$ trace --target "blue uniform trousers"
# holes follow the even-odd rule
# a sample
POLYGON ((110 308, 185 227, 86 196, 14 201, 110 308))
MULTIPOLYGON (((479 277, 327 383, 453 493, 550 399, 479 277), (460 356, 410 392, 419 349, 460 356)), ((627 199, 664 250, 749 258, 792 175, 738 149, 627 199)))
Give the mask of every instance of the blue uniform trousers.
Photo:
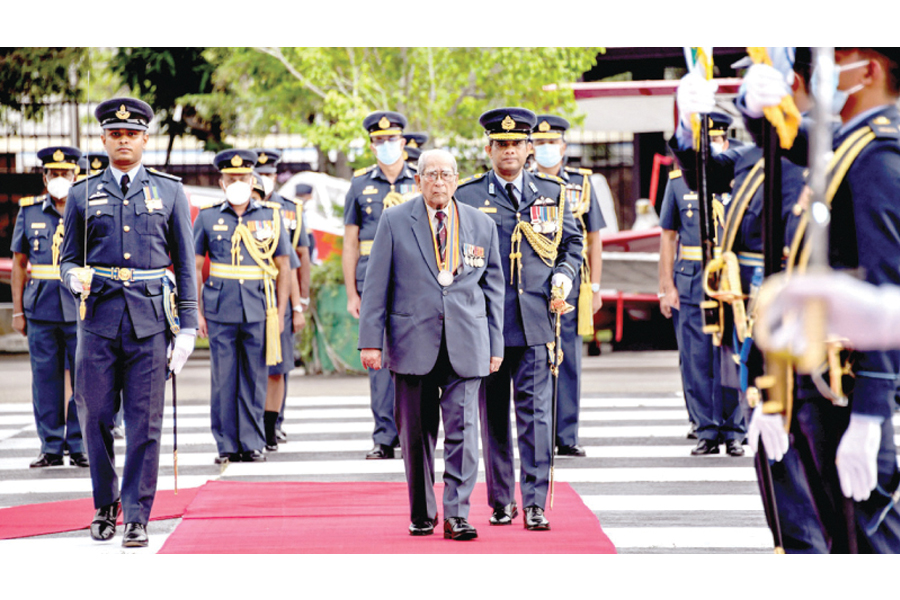
MULTIPOLYGON (((722 397, 717 356, 711 336, 702 332, 703 316, 700 306, 682 302, 678 316, 679 338, 679 354, 683 379, 685 399, 689 415, 697 426, 698 439, 715 440, 719 438, 722 425, 722 397)), ((739 406, 735 400, 735 407, 739 406)))
POLYGON ((220 455, 264 449, 265 443, 263 420, 265 405, 268 371, 265 355, 265 321, 250 323, 223 323, 207 320, 210 346, 212 394, 211 399, 211 429, 220 455))
POLYGON ((75 399, 89 457, 95 509, 121 500, 124 522, 148 523, 157 483, 167 367, 167 333, 163 331, 140 340, 136 336, 127 307, 120 315, 119 336, 111 340, 81 329, 77 346, 75 399), (118 476, 116 472, 112 428, 121 401, 126 423, 126 454, 120 495, 118 476))
POLYGON ((438 514, 434 492, 435 469, 434 456, 439 428, 439 419, 443 419, 444 437, 443 451, 444 467, 443 515, 445 519, 449 517, 468 518, 471 494, 476 483, 478 471, 477 400, 482 378, 461 378, 451 366, 444 340, 433 370, 425 376, 394 374, 395 395, 395 421, 398 427, 409 492, 411 522, 415 523, 433 518, 438 514))
POLYGON ((682 329, 683 323, 680 314, 680 310, 672 308, 671 311, 673 325, 676 337, 676 342, 679 353, 679 369, 681 376, 686 409, 689 416, 689 421, 696 426, 697 422, 697 417, 695 413, 695 402, 692 396, 687 378, 685 376, 685 371, 689 362, 688 358, 683 354, 682 329))
MULTIPOLYGON (((794 446, 802 459, 810 489, 831 553, 847 552, 848 529, 844 498, 841 491, 835 461, 838 444, 849 422, 850 412, 847 408, 836 407, 826 399, 813 397, 796 400, 791 430, 794 446)), ((878 484, 868 500, 852 503, 858 548, 860 553, 900 553, 900 512, 891 497, 900 483, 893 427, 890 418, 882 423, 882 434, 878 457, 878 484)))
MULTIPOLYGON (((72 453, 83 453, 84 449, 81 430, 74 398, 65 398, 65 370, 69 364, 74 364, 77 345, 77 323, 51 322, 29 319, 27 325, 27 335, 32 372, 32 387, 33 407, 37 431, 41 444, 41 452, 62 455, 66 448, 72 453)), ((74 370, 70 370, 70 381, 74 382, 74 370)))
POLYGON ((398 436, 397 427, 394 421, 394 401, 395 395, 393 375, 389 370, 384 368, 379 370, 368 369, 370 387, 371 407, 375 423, 373 438, 374 443, 389 446, 398 446, 398 436))
MULTIPOLYGON (((558 383, 556 445, 561 446, 574 446, 578 444, 578 433, 580 402, 580 381, 583 338, 577 334, 578 311, 574 310, 561 316, 561 347, 564 353, 564 357, 559 369, 558 383)), ((577 307, 577 293, 574 300, 577 307)))
POLYGON ((285 383, 281 407, 276 423, 276 428, 280 429, 284 420, 285 409, 287 394, 287 388, 290 370, 294 368, 294 345, 293 322, 293 313, 289 304, 289 310, 286 311, 284 328, 281 339, 281 346, 283 362, 269 368, 269 375, 283 374, 285 383))
POLYGON ((488 503, 493 509, 502 508, 515 499, 515 480, 510 417, 510 386, 512 382, 520 463, 520 487, 523 505, 545 508, 549 487, 549 470, 553 447, 552 418, 552 387, 546 345, 525 347, 505 347, 503 362, 499 370, 484 379, 479 394, 479 409, 486 482, 488 490, 488 503))

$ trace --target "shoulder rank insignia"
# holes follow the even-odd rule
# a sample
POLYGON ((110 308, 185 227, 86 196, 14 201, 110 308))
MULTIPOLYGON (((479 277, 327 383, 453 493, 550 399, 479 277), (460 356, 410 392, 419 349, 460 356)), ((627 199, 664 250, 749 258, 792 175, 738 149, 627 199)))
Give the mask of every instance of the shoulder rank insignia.
POLYGON ((33 196, 27 196, 29 197, 24 197, 20 199, 19 204, 20 207, 26 207, 34 205, 37 201, 37 197, 33 196))
POLYGON ((367 167, 362 168, 358 169, 353 173, 353 177, 357 177, 365 174, 369 172, 374 169, 377 165, 378 164, 374 164, 367 167))
POLYGON ((225 198, 220 200, 212 201, 201 204, 198 208, 202 210, 222 205, 225 201, 225 198))
POLYGON ((900 132, 896 124, 891 119, 884 115, 880 115, 871 120, 869 124, 873 131, 880 137, 897 137, 900 132))
POLYGON ((540 178, 556 182, 557 183, 564 184, 565 182, 560 178, 556 176, 547 174, 540 172, 536 172, 533 174, 540 178))
POLYGON ((475 181, 479 180, 485 176, 486 172, 482 172, 471 176, 464 179, 460 181, 458 185, 463 185, 475 181))
POLYGON ((681 170, 677 169, 676 169, 669 172, 668 176, 670 180, 672 179, 676 179, 682 176, 682 174, 681 170))
POLYGON ((148 171, 155 175, 161 176, 175 181, 179 181, 183 180, 180 177, 154 169, 155 168, 148 168, 148 171))

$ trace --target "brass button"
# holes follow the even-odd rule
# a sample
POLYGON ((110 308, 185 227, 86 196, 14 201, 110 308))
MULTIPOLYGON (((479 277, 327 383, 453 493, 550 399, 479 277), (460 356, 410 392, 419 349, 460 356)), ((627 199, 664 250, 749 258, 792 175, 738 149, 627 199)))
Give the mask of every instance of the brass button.
POLYGON ((124 254, 124 259, 126 259, 127 260, 131 258, 131 254, 127 252, 125 253, 124 254))
POLYGON ((524 290, 522 289, 520 289, 518 290, 520 294, 523 294, 524 292, 524 290))
POLYGON ((129 201, 124 199, 123 204, 127 206, 128 204, 129 206, 129 201))
POLYGON ((123 281, 123 285, 127 287, 131 286, 129 281, 125 281, 124 283, 123 281))
POLYGON ((240 279, 239 282, 242 286, 244 283, 244 279, 240 279))
POLYGON ((130 227, 126 225, 123 228, 125 232, 129 232, 130 231, 130 227))

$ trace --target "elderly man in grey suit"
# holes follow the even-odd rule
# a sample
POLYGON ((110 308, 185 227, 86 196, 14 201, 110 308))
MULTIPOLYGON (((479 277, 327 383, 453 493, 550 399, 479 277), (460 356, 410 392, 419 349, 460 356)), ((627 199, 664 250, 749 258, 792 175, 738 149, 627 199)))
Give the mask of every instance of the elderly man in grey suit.
POLYGON ((379 223, 368 264, 360 314, 359 345, 363 367, 377 369, 387 367, 395 377, 395 419, 398 426, 409 491, 412 535, 430 535, 437 523, 437 507, 434 492, 434 458, 440 415, 444 425, 444 538, 459 540, 474 539, 478 533, 467 521, 478 469, 477 400, 482 378, 500 369, 503 353, 503 275, 496 228, 489 217, 452 199, 459 179, 454 157, 444 150, 428 150, 419 158, 416 181, 423 195, 385 211, 379 223))

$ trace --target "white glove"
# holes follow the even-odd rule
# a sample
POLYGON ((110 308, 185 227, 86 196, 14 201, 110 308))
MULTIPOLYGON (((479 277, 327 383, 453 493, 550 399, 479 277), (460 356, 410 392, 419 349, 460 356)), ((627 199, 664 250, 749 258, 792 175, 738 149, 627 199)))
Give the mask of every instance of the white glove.
POLYGON ((776 106, 780 103, 783 97, 792 93, 785 80, 785 76, 779 71, 771 66, 763 64, 755 64, 749 68, 743 80, 744 101, 747 115, 751 117, 762 117, 764 107, 776 106))
POLYGON ((73 294, 80 295, 83 291, 83 287, 82 283, 78 277, 71 273, 69 273, 67 277, 67 283, 69 287, 73 294))
POLYGON ((761 436, 768 457, 776 462, 782 460, 789 447, 789 439, 784 427, 783 417, 780 413, 774 414, 766 414, 762 412, 762 405, 758 404, 754 409, 748 429, 748 443, 756 453, 758 449, 758 441, 761 436))
POLYGON ((836 463, 842 492, 844 496, 859 502, 867 499, 877 483, 877 461, 881 440, 881 418, 873 416, 852 414, 848 427, 841 439, 836 454, 836 463))
POLYGON ((714 95, 718 87, 713 81, 705 79, 699 72, 695 71, 684 76, 679 83, 676 93, 676 100, 680 121, 685 128, 691 129, 691 113, 709 113, 715 109, 715 100, 714 95))
POLYGON ((169 355, 170 359, 169 364, 170 368, 174 374, 180 373, 188 358, 194 349, 196 333, 196 330, 188 329, 190 330, 183 330, 176 335, 174 343, 169 349, 169 355))
POLYGON ((551 279, 551 287, 562 287, 563 298, 568 298, 569 294, 571 291, 573 283, 571 278, 562 273, 555 273, 551 279))

